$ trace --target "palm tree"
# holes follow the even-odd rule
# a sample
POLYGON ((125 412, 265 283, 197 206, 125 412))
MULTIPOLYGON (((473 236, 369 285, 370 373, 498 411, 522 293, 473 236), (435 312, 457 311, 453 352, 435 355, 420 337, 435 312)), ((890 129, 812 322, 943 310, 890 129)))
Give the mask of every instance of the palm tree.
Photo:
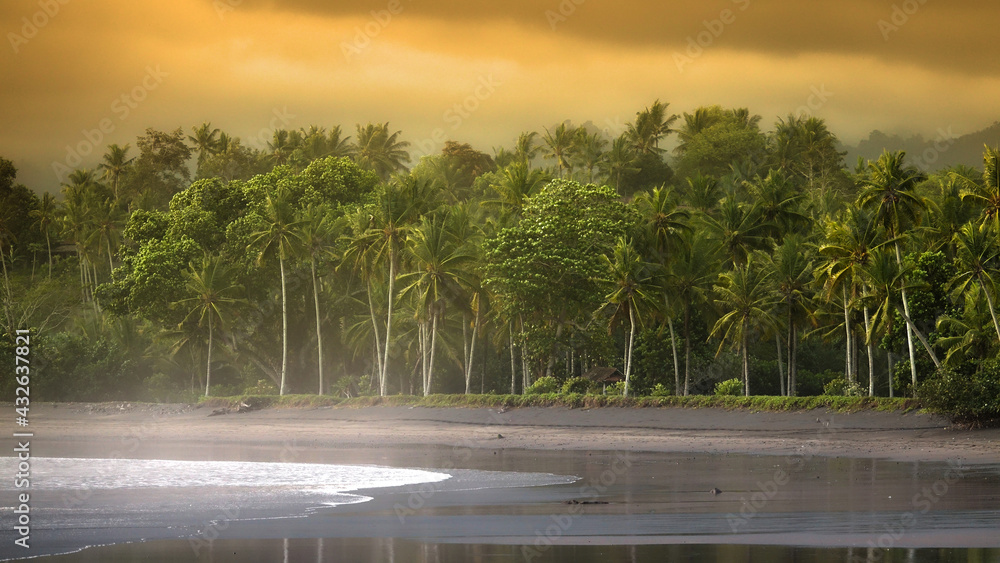
POLYGON ((667 275, 667 286, 672 294, 676 295, 678 301, 683 304, 683 332, 685 343, 684 395, 688 396, 690 388, 691 344, 691 314, 694 307, 706 301, 707 295, 716 279, 717 264, 716 262, 717 248, 703 231, 695 231, 682 246, 667 275))
POLYGON ((766 264, 773 273, 774 290, 780 299, 781 306, 786 316, 787 374, 785 379, 787 383, 787 396, 795 396, 796 392, 798 323, 811 314, 809 288, 809 283, 812 277, 813 265, 810 247, 800 235, 788 235, 771 255, 765 255, 766 264))
POLYGON ((103 246, 106 250, 109 263, 109 273, 114 270, 113 255, 112 247, 118 245, 120 241, 120 232, 126 220, 126 214, 114 204, 111 200, 102 203, 98 202, 90 208, 93 228, 91 236, 95 245, 99 248, 103 246))
POLYGON ((191 263, 185 274, 185 289, 189 296, 176 302, 177 306, 191 308, 181 325, 196 317, 198 327, 203 326, 207 318, 208 330, 208 339, 206 369, 205 392, 207 398, 210 394, 211 374, 214 333, 217 328, 222 329, 233 308, 245 301, 235 296, 243 291, 243 287, 232 282, 231 272, 222 258, 206 256, 198 269, 191 263))
MULTIPOLYGON (((868 162, 868 174, 860 179, 861 192, 858 196, 858 205, 864 208, 872 209, 876 217, 883 225, 889 237, 895 239, 894 245, 898 268, 902 269, 902 256, 899 241, 909 226, 919 221, 921 211, 925 206, 924 201, 915 193, 915 188, 925 178, 916 168, 904 166, 905 151, 893 153, 885 151, 876 162, 868 162)), ((917 383, 917 372, 913 339, 912 323, 907 322, 907 339, 913 390, 917 383)), ((900 288, 904 313, 908 317, 910 313, 905 284, 901 284, 900 288)))
POLYGON ((525 164, 530 166, 531 161, 537 156, 543 147, 535 145, 535 140, 538 134, 536 131, 522 132, 519 136, 514 149, 514 154, 517 160, 525 164))
POLYGON ((286 379, 287 371, 287 332, 288 324, 285 262, 293 256, 294 250, 299 243, 299 224, 295 217, 286 192, 279 188, 275 193, 267 196, 262 208, 261 227, 251 234, 249 247, 258 251, 258 262, 263 262, 267 256, 274 255, 278 258, 281 286, 282 320, 282 358, 279 394, 284 395, 287 391, 286 379))
POLYGON ((521 162, 516 162, 500 171, 499 181, 491 183, 489 187, 497 193, 498 198, 494 200, 488 200, 483 203, 499 205, 502 210, 509 210, 519 215, 526 199, 538 193, 550 179, 544 170, 530 168, 528 164, 521 162))
POLYGON ((288 130, 278 129, 273 132, 272 136, 272 140, 268 142, 269 159, 276 165, 281 165, 286 164, 297 146, 295 142, 296 137, 291 134, 288 130))
POLYGON ((1000 156, 1000 150, 986 146, 984 154, 984 170, 980 181, 967 174, 954 174, 956 178, 963 186, 962 196, 963 200, 970 201, 982 208, 982 222, 993 224, 994 233, 1000 233, 1000 167, 998 167, 998 156, 1000 156))
POLYGON ((771 170, 764 179, 758 175, 752 180, 744 183, 750 195, 759 206, 761 210, 763 220, 773 225, 775 229, 775 240, 781 240, 785 233, 796 231, 802 226, 809 222, 809 218, 801 211, 801 205, 805 198, 805 194, 797 189, 781 170, 771 170))
POLYGON ((598 167, 604 159, 604 154, 603 149, 607 145, 607 141, 601 137, 601 133, 587 134, 587 130, 581 127, 577 130, 577 134, 575 137, 573 154, 583 169, 587 170, 587 182, 591 184, 594 180, 594 169, 598 167))
POLYGON ((698 171, 694 176, 689 177, 685 180, 688 185, 686 197, 687 201, 691 206, 705 214, 711 214, 719 205, 724 196, 723 188, 715 177, 703 175, 698 171))
POLYGON ((950 283, 954 299, 966 293, 972 283, 977 282, 985 298, 999 340, 1000 338, 1000 323, 998 323, 993 294, 996 290, 997 277, 1000 276, 1000 252, 995 235, 987 224, 975 225, 967 222, 954 237, 956 246, 959 270, 950 283))
POLYGON ((417 302, 416 312, 418 316, 423 374, 423 394, 429 395, 432 387, 435 363, 439 321, 443 321, 445 308, 449 297, 456 297, 463 293, 463 285, 469 282, 470 272, 467 267, 472 257, 462 240, 452 235, 448 226, 448 211, 422 216, 420 223, 408 234, 409 246, 408 254, 412 258, 414 270, 399 279, 409 283, 400 291, 400 297, 413 295, 417 302))
POLYGON ((193 135, 189 135, 188 139, 199 154, 197 164, 200 170, 206 159, 211 156, 219 152, 225 147, 220 147, 220 135, 221 131, 217 128, 212 128, 210 123, 206 122, 201 125, 196 127, 192 126, 193 135))
POLYGON ((123 147, 116 144, 112 144, 108 146, 108 151, 103 156, 103 161, 99 166, 104 172, 105 178, 111 181, 115 200, 119 199, 119 189, 121 177, 124 175, 134 158, 128 158, 129 144, 125 144, 123 147))
POLYGON ((728 341, 734 343, 739 350, 742 358, 742 373, 746 396, 750 396, 749 369, 749 356, 748 349, 750 336, 753 332, 766 327, 773 326, 773 310, 778 300, 771 288, 772 284, 770 272, 756 265, 753 260, 748 260, 745 267, 721 274, 719 278, 719 284, 713 288, 717 296, 716 303, 726 312, 715 324, 711 332, 710 337, 720 336, 719 352, 728 341))
POLYGON ((621 135, 613 141, 610 149, 605 153, 604 158, 599 164, 599 168, 609 179, 613 181, 617 193, 621 194, 621 184, 622 176, 638 172, 639 168, 635 165, 637 161, 637 157, 630 141, 625 135, 621 135))
POLYGON ((58 218, 58 205, 54 196, 48 193, 44 193, 38 208, 28 214, 35 219, 35 224, 45 236, 48 256, 48 279, 51 279, 53 264, 51 242, 51 231, 58 218))
POLYGON ((773 229, 773 224, 766 221, 761 207, 757 204, 741 204, 733 197, 728 197, 722 202, 719 218, 708 216, 704 217, 710 229, 722 246, 731 265, 739 269, 746 265, 749 254, 755 250, 763 250, 769 247, 770 242, 769 237, 773 229))
POLYGON ((965 302, 960 316, 944 315, 937 322, 937 331, 953 336, 942 336, 936 343, 947 351, 943 364, 958 367, 963 363, 971 360, 987 358, 1000 342, 992 335, 990 313, 982 296, 983 292, 979 286, 972 285, 961 297, 965 302))
POLYGON ((657 154, 664 152, 659 147, 659 142, 673 131, 671 127, 679 117, 678 115, 667 116, 667 109, 669 105, 656 100, 651 106, 637 113, 635 123, 629 123, 625 133, 636 153, 640 155, 657 154))
POLYGON ((543 140, 547 149, 545 156, 547 158, 555 158, 558 172, 557 176, 562 179, 564 170, 571 170, 572 166, 570 161, 577 129, 569 126, 568 122, 563 122, 556 127, 553 131, 546 130, 543 140))
POLYGON ((350 142, 351 136, 344 137, 340 124, 331 128, 327 137, 327 155, 337 157, 353 157, 358 149, 350 142))
POLYGON ((312 205, 305 209, 299 217, 297 237, 302 247, 303 254, 309 259, 312 282, 316 324, 318 380, 318 394, 322 396, 324 387, 324 365, 321 314, 319 300, 319 284, 316 273, 316 266, 317 260, 330 253, 331 242, 335 239, 337 227, 330 218, 329 211, 324 207, 312 205))
POLYGON ((357 143, 356 160, 359 165, 374 171, 384 181, 388 180, 392 173, 405 170, 405 163, 411 162, 409 154, 405 149, 410 146, 409 142, 397 140, 401 131, 389 134, 389 123, 369 124, 363 127, 359 124, 357 128, 357 143))
POLYGON ((617 242, 611 256, 602 255, 606 266, 607 277, 602 281, 612 289, 604 298, 605 303, 604 308, 612 309, 609 324, 609 331, 628 319, 629 331, 624 360, 625 384, 623 396, 628 396, 636 327, 642 321, 636 310, 649 306, 652 301, 651 272, 650 265, 643 261, 641 255, 634 247, 631 240, 621 237, 617 242))
POLYGON ((900 314, 912 333, 918 338, 933 362, 936 368, 940 368, 940 362, 925 336, 921 332, 897 299, 897 296, 905 295, 903 291, 906 284, 905 271, 891 255, 883 249, 873 251, 871 259, 867 267, 863 270, 867 283, 868 291, 863 299, 877 305, 872 330, 882 332, 884 328, 890 325, 893 312, 900 314))

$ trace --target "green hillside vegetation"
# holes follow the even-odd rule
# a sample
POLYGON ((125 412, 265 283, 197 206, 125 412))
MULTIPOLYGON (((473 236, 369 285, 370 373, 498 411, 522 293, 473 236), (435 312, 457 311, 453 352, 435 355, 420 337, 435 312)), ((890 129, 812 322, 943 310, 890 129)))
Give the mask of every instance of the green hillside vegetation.
MULTIPOLYGON (((404 135, 385 123, 358 125, 352 136, 339 127, 276 131, 266 150, 254 149, 206 123, 185 132, 148 130, 134 145, 110 145, 97 166, 72 172, 57 199, 16 183, 14 164, 0 157, 0 261, 3 275, 0 361, 13 365, 15 330, 31 329, 32 399, 192 401, 201 396, 329 395, 333 398, 408 396, 521 396, 534 385, 565 397, 623 396, 622 401, 672 402, 671 396, 802 396, 916 397, 923 405, 969 421, 1000 416, 1000 323, 996 320, 1000 258, 1000 183, 996 148, 984 147, 981 168, 958 166, 925 173, 906 152, 887 152, 848 168, 836 137, 819 118, 791 115, 765 129, 750 111, 713 106, 676 116, 659 100, 638 113, 619 136, 566 122, 528 133, 488 152, 450 140, 440 153, 412 162, 404 135), (625 381, 596 387, 578 379, 594 367, 616 367, 625 381), (670 152, 661 147, 673 136, 677 146, 670 152)), ((12 397, 13 378, 5 378, 0 391, 12 397)))

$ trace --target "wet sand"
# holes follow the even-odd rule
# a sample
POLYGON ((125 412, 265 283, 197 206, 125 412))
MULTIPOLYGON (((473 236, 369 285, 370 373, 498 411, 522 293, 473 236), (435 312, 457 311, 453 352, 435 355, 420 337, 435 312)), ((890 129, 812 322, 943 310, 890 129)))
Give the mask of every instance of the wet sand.
MULTIPOLYGON (((302 518, 227 522, 210 545, 244 547, 260 540, 279 552, 283 542, 324 538, 317 549, 341 554, 314 560, 341 560, 345 553, 368 553, 399 540, 400 547, 467 545, 466 556, 486 546, 546 546, 535 560, 550 560, 556 546, 729 545, 766 545, 868 548, 883 543, 892 548, 1000 548, 1000 430, 962 430, 933 415, 869 412, 841 415, 819 410, 795 413, 758 413, 712 409, 591 409, 535 408, 510 410, 383 407, 356 409, 277 409, 209 417, 210 410, 170 406, 112 408, 62 404, 32 406, 33 455, 54 457, 143 458, 369 464, 449 470, 464 469, 553 473, 580 477, 573 485, 475 491, 439 486, 365 491, 374 501, 317 510, 302 518)), ((204 521, 168 530, 105 529, 96 543, 205 537, 204 521)), ((145 555, 195 552, 188 541, 149 542, 145 555)), ((66 560, 97 561, 126 547, 93 548, 66 560)), ((1000 560, 1000 551, 989 551, 990 560, 1000 560)))

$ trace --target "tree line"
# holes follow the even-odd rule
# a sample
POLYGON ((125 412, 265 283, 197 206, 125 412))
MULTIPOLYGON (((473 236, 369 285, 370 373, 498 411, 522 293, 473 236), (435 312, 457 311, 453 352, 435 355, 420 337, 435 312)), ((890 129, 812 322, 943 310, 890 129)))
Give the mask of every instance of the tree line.
POLYGON ((744 394, 820 394, 915 395, 925 385, 944 395, 943 381, 965 394, 995 383, 1000 334, 996 311, 1000 201, 996 148, 985 147, 983 170, 957 166, 927 174, 897 151, 847 167, 836 137, 818 117, 789 115, 762 131, 760 117, 743 108, 704 107, 677 116, 658 100, 638 113, 620 135, 568 122, 519 135, 512 145, 485 152, 455 141, 410 167, 409 144, 386 123, 359 125, 350 137, 339 127, 275 131, 266 148, 254 149, 206 123, 185 132, 147 130, 135 145, 109 145, 98 168, 73 171, 62 188, 62 199, 17 185, 14 165, 0 158, 0 262, 3 266, 4 335, 29 325, 38 329, 38 395, 55 399, 148 398, 163 400, 222 393, 358 393, 522 392, 540 377, 573 378, 596 366, 616 366, 625 376, 622 394, 710 393, 718 382, 738 377, 744 394))

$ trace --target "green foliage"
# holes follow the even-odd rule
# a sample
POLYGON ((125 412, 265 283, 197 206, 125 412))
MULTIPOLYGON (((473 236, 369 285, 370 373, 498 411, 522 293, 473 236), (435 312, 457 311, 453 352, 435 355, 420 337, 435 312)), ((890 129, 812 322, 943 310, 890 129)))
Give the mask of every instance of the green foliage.
POLYGON ((561 389, 558 381, 555 377, 549 376, 545 376, 539 378, 530 385, 525 391, 525 395, 536 394, 543 394, 556 393, 561 389))
POLYGON ((585 394, 592 393, 597 390, 597 386, 591 380, 581 377, 573 377, 566 380, 562 387, 562 394, 569 394, 574 393, 579 394, 585 394))
POLYGON ((959 422, 981 424, 1000 419, 1000 361, 994 359, 984 362, 968 374, 946 367, 941 369, 933 376, 919 385, 917 395, 930 409, 947 415, 959 422))
POLYGON ((865 390, 856 382, 849 382, 841 377, 837 377, 823 386, 823 395, 828 396, 837 396, 860 397, 866 394, 865 390))
POLYGON ((661 383, 657 383, 653 388, 650 394, 653 397, 666 397, 671 396, 674 394, 671 389, 668 388, 661 383))
POLYGON ((715 386, 715 390, 714 392, 716 396, 738 396, 743 395, 743 382, 738 378, 734 378, 719 383, 715 386))

